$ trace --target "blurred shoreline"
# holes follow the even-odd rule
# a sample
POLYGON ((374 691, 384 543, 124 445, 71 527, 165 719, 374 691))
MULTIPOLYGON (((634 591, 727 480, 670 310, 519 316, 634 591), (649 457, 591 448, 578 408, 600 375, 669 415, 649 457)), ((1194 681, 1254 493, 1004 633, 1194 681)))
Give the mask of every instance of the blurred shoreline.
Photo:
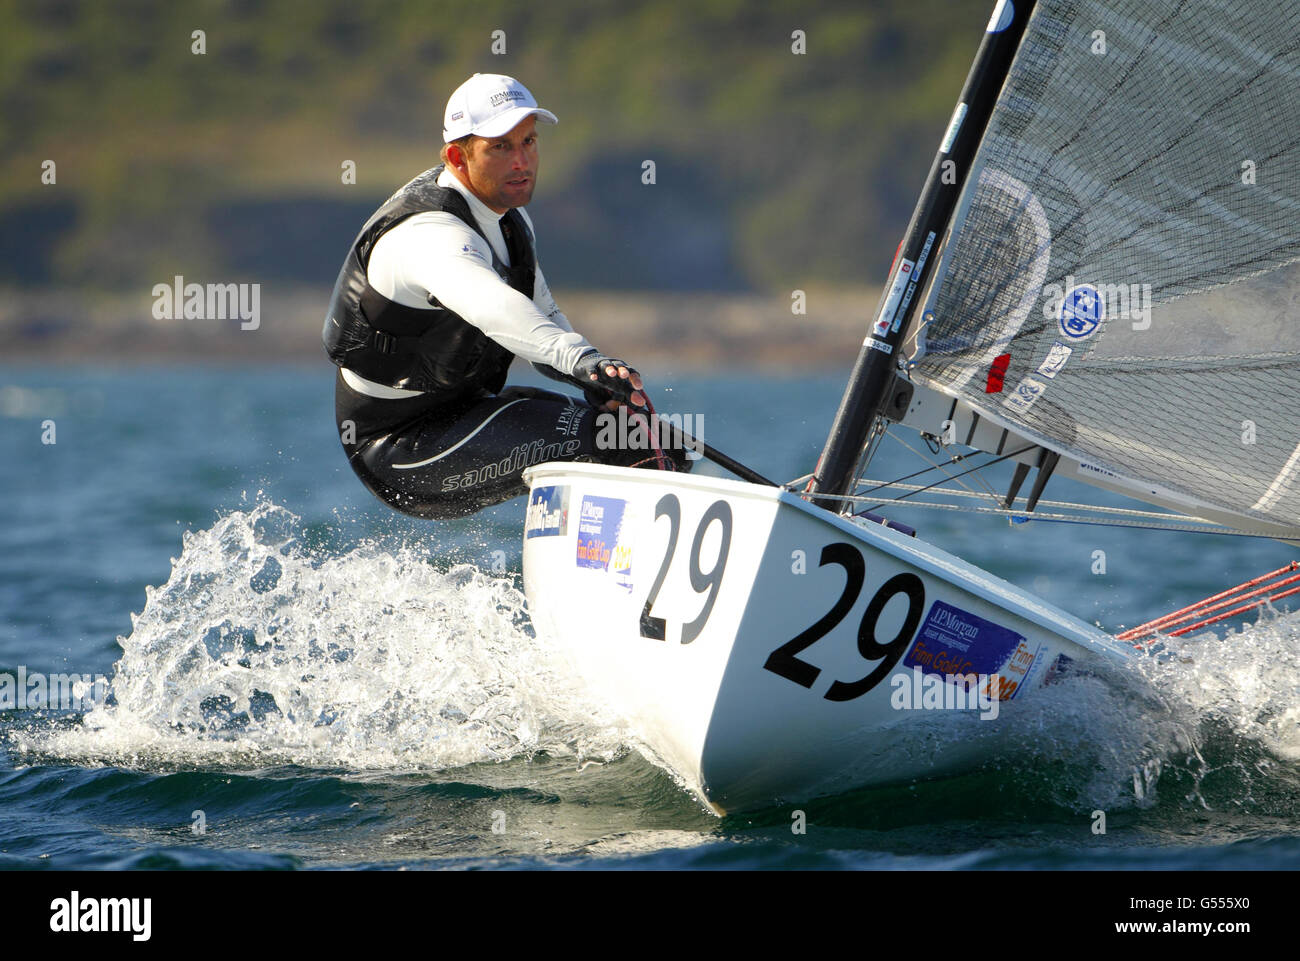
MULTIPOLYGON (((556 299, 576 329, 606 353, 643 365, 655 364, 684 369, 741 365, 795 370, 851 364, 867 328, 867 318, 877 305, 879 288, 808 290, 803 297, 806 313, 793 313, 794 295, 701 293, 649 291, 556 291, 556 299)), ((94 293, 41 288, 0 290, 0 336, 5 344, 2 361, 47 363, 196 361, 327 363, 319 335, 330 290, 304 287, 286 290, 262 289, 256 322, 237 319, 155 319, 152 294, 94 293)))

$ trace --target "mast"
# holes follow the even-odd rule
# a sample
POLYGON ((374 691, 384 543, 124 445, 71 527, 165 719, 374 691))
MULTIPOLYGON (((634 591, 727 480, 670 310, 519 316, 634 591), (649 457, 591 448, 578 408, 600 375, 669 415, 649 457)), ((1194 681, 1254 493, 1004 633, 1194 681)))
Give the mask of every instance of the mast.
MULTIPOLYGON (((978 148, 1033 9, 1036 0, 999 0, 978 50, 945 136, 935 157, 891 271, 875 319, 862 345, 809 489, 813 493, 840 495, 850 493, 858 460, 869 435, 889 405, 890 389, 895 379, 896 355, 918 302, 917 294, 931 272, 936 252, 967 181, 978 148)), ((813 498, 813 504, 841 513, 844 502, 832 498, 813 498)))

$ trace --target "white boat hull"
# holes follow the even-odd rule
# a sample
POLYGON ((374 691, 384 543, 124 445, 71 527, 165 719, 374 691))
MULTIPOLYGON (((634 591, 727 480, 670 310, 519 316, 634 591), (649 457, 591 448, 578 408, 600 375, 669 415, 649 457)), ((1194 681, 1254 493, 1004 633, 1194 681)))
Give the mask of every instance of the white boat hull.
POLYGON ((729 480, 580 464, 545 464, 525 472, 531 487, 523 553, 525 587, 535 630, 566 653, 587 683, 628 718, 645 746, 718 814, 830 794, 858 786, 947 773, 979 760, 983 739, 948 744, 940 754, 898 749, 925 716, 921 689, 949 691, 949 706, 996 721, 1073 661, 1123 660, 1127 650, 1107 635, 1033 596, 926 543, 874 524, 862 526, 809 505, 790 492, 729 480), (978 675, 986 696, 980 701, 953 683, 952 675, 978 675))

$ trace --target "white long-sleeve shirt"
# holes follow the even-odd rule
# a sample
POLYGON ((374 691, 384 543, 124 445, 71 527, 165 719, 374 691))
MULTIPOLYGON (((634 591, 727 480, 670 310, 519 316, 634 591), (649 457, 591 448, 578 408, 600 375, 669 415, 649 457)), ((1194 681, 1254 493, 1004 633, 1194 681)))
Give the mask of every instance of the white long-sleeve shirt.
MULTIPOLYGON (((442 211, 414 214, 380 236, 371 253, 366 276, 371 286, 383 296, 407 307, 428 308, 430 295, 505 348, 526 360, 548 365, 564 373, 571 374, 577 359, 594 347, 573 328, 552 297, 539 265, 536 270, 532 300, 508 285, 493 269, 492 252, 509 267, 509 254, 500 226, 501 216, 490 209, 447 169, 438 178, 438 184, 461 192, 486 240, 455 215, 442 211)), ((377 397, 405 397, 420 393, 375 384, 344 368, 343 377, 356 390, 377 397)), ((532 222, 522 207, 519 212, 531 230, 532 222)))

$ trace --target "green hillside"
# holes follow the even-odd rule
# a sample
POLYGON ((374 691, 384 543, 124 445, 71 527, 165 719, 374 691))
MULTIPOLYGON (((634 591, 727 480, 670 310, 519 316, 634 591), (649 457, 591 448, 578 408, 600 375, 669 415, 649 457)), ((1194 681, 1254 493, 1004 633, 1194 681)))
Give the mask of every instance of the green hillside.
POLYGON ((126 289, 184 274, 328 285, 358 224, 391 190, 435 161, 447 93, 474 70, 517 75, 562 122, 543 132, 543 162, 533 211, 548 277, 561 286, 772 290, 807 285, 876 282, 887 265, 977 45, 991 3, 926 0, 815 3, 657 0, 622 3, 267 1, 112 3, 43 0, 0 7, 0 282, 126 289), (42 162, 55 162, 56 184, 41 184, 42 162), (342 183, 343 162, 355 161, 357 184, 342 183), (656 184, 640 182, 646 159, 656 163, 656 184), (806 54, 792 53, 793 32, 806 35, 806 54), (195 30, 204 30, 205 54, 191 52, 195 30), (492 53, 494 31, 504 31, 505 54, 492 53))

